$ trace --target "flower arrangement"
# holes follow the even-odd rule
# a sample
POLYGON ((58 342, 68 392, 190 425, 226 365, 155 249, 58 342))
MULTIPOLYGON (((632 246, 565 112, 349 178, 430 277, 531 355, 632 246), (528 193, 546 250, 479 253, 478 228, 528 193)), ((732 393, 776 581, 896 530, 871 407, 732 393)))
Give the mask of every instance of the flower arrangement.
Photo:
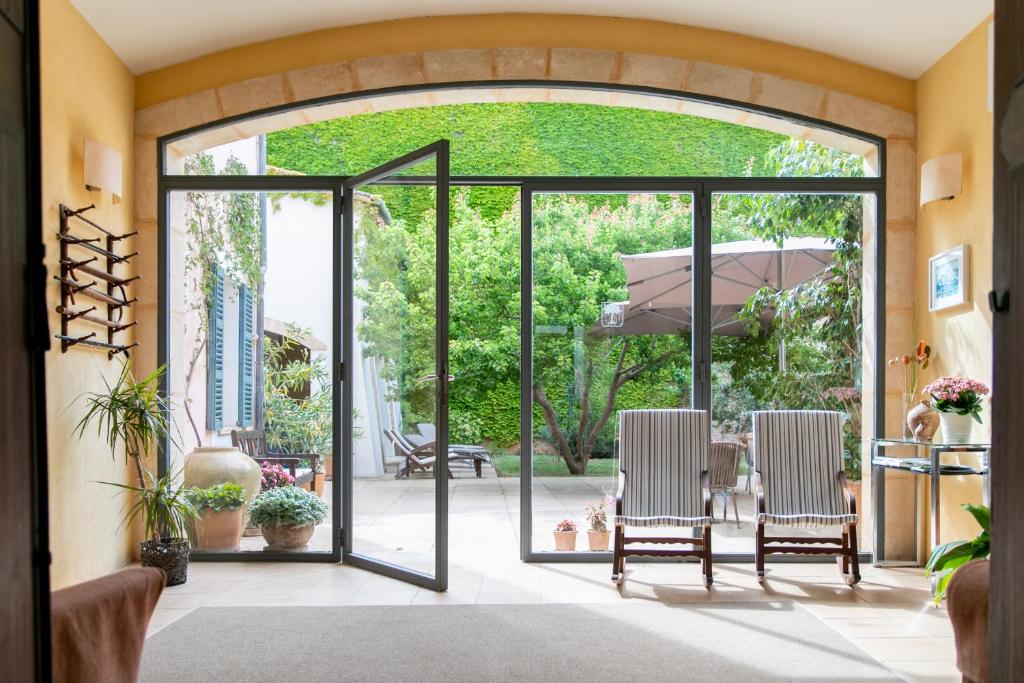
POLYGON ((262 527, 269 526, 298 527, 314 526, 324 521, 328 511, 327 506, 315 494, 295 486, 282 486, 259 493, 253 500, 250 510, 250 520, 252 524, 262 527))
POLYGON ((983 382, 963 377, 942 377, 925 386, 924 391, 931 396, 931 403, 933 408, 940 413, 954 413, 961 416, 970 415, 976 422, 981 423, 980 413, 982 405, 982 397, 989 393, 989 389, 983 382))
POLYGON ((903 372, 899 378, 901 392, 912 399, 917 393, 917 387, 920 371, 926 369, 929 365, 932 349, 922 338, 915 348, 912 355, 906 354, 892 358, 888 362, 889 366, 894 368, 903 367, 903 372))
POLYGON ((598 505, 588 503, 585 507, 585 516, 589 524, 592 531, 604 532, 608 531, 607 508, 613 504, 615 499, 610 496, 605 496, 598 505))
POLYGON ((555 532, 577 532, 578 528, 577 523, 569 519, 564 519, 555 526, 555 532))
POLYGON ((267 491, 271 489, 294 484, 294 478, 279 464, 265 461, 261 463, 261 491, 267 491))

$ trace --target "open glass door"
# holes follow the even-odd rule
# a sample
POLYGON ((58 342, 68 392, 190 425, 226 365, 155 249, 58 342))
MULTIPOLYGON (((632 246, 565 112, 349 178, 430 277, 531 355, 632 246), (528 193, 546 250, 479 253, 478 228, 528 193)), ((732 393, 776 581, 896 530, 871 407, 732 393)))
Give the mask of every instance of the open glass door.
POLYGON ((441 140, 346 181, 344 188, 341 289, 342 299, 339 314, 342 340, 342 459, 343 561, 440 592, 447 589, 448 431, 448 298, 449 142, 441 140), (411 250, 427 251, 414 258, 411 250))

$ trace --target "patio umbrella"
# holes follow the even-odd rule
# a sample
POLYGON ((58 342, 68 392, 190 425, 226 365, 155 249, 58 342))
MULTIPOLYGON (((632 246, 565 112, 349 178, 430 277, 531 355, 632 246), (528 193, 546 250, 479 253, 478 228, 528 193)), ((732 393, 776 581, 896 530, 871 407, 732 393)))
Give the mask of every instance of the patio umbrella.
MULTIPOLYGON (((753 240, 718 243, 712 246, 711 266, 712 274, 712 334, 744 337, 747 328, 736 317, 749 298, 761 288, 768 287, 777 291, 786 291, 821 275, 832 262, 834 247, 824 238, 803 237, 784 240, 781 246, 773 242, 753 240)), ((618 306, 621 320, 609 327, 607 319, 615 316, 603 315, 593 332, 613 335, 666 334, 690 330, 692 315, 692 247, 620 257, 627 275, 628 301, 606 304, 606 308, 618 306)), ((775 313, 766 310, 761 319, 762 325, 768 325, 775 313)), ((780 366, 785 364, 784 348, 780 348, 780 366)))

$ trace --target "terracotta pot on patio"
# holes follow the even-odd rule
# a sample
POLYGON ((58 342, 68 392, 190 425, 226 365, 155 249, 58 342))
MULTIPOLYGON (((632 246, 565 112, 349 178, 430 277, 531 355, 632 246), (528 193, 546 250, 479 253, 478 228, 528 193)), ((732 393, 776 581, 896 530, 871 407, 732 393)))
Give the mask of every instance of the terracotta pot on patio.
POLYGON ((324 461, 325 477, 326 481, 333 481, 333 458, 329 454, 324 456, 325 460, 324 461))
POLYGON ((609 546, 610 531, 597 531, 592 529, 587 531, 589 548, 590 551, 607 551, 609 546))
POLYGON ((251 502, 252 498, 260 492, 261 470, 256 461, 241 452, 238 448, 217 446, 213 447, 197 447, 184 458, 184 486, 204 488, 223 483, 234 483, 240 485, 245 489, 247 501, 251 502))
POLYGON ((577 531, 553 531, 555 542, 555 550, 560 551, 576 551, 576 543, 577 531))
POLYGON ((244 513, 244 508, 216 511, 205 507, 196 525, 197 548, 205 550, 238 550, 243 529, 244 513))
POLYGON ((262 535, 268 544, 264 550, 304 550, 312 536, 316 525, 310 525, 299 527, 270 525, 261 527, 262 535))
POLYGON ((322 498, 323 496, 324 484, 326 477, 325 473, 319 472, 314 473, 313 481, 314 487, 314 492, 318 497, 322 498))

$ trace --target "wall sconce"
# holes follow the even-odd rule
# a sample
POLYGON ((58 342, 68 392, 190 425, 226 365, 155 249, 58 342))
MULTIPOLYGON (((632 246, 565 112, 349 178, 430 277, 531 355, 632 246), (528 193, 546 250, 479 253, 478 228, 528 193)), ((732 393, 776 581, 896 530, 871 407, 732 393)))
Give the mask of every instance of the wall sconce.
POLYGON ((112 203, 116 204, 121 201, 123 193, 122 188, 122 155, 112 148, 86 138, 84 150, 84 176, 86 189, 93 191, 106 191, 112 194, 112 203))
POLYGON ((921 167, 920 196, 920 205, 939 199, 952 199, 962 192, 962 178, 963 158, 962 153, 956 152, 934 158, 924 162, 921 167))

